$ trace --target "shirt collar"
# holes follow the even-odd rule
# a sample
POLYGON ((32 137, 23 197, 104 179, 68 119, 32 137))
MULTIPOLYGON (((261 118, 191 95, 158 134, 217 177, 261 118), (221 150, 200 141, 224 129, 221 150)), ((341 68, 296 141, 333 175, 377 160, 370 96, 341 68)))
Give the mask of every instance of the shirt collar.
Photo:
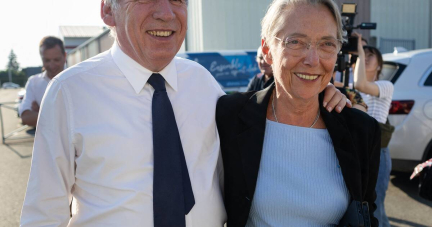
POLYGON ((137 94, 142 90, 150 76, 154 73, 160 73, 171 88, 175 91, 177 91, 177 72, 175 62, 175 58, 162 70, 159 72, 153 72, 149 70, 142 66, 130 57, 123 52, 115 41, 111 50, 111 54, 113 59, 115 63, 134 89, 137 94))
POLYGON ((48 82, 52 80, 48 77, 48 76, 45 70, 43 73, 42 71, 42 76, 44 80, 48 81, 48 82))

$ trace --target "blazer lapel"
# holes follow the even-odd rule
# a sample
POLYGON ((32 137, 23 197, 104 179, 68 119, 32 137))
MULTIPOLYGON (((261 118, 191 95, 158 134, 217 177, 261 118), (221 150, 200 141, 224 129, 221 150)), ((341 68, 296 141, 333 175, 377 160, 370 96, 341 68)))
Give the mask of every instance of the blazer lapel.
POLYGON ((242 165, 245 178, 247 185, 249 198, 252 199, 254 194, 259 170, 262 151, 265 131, 267 107, 274 88, 274 84, 265 89, 257 92, 256 92, 245 105, 243 109, 238 116, 244 124, 244 131, 237 136, 237 140, 242 159, 242 165))
MULTIPOLYGON (((243 109, 238 116, 244 124, 244 131, 238 134, 237 140, 242 159, 242 167, 247 185, 249 198, 252 199, 255 191, 260 164, 261 157, 264 139, 266 120, 267 107, 274 88, 274 84, 265 89, 257 92, 256 92, 245 105, 243 109)), ((336 153, 345 183, 353 199, 360 201, 362 196, 361 189, 361 170, 360 165, 351 135, 346 124, 345 120, 342 115, 335 112, 329 113, 321 104, 323 101, 323 91, 319 99, 321 115, 322 116, 333 143, 334 149, 336 153)))
POLYGON ((321 104, 323 101, 323 91, 319 98, 321 115, 322 116, 333 143, 334 149, 340 165, 345 183, 353 199, 360 201, 362 196, 361 189, 361 171, 360 164, 351 134, 347 126, 343 115, 335 112, 329 113, 321 104))

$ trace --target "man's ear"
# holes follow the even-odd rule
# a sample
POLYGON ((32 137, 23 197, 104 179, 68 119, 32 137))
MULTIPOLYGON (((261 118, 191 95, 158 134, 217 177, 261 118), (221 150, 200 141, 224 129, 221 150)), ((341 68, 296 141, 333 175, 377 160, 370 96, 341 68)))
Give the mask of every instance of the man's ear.
POLYGON ((265 39, 263 38, 261 42, 263 56, 266 62, 271 65, 272 63, 272 58, 270 50, 270 48, 267 43, 265 39))
POLYGON ((101 0, 101 17, 105 24, 111 27, 114 27, 115 25, 114 15, 113 13, 112 6, 110 5, 105 4, 105 0, 101 0))

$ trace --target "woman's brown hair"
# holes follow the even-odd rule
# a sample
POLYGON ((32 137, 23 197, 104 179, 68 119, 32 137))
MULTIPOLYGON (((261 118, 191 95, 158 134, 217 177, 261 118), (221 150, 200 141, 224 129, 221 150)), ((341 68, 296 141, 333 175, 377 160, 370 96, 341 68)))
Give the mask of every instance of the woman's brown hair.
POLYGON ((377 75, 376 80, 379 80, 379 78, 381 74, 383 66, 383 58, 381 52, 377 48, 370 46, 363 46, 363 49, 366 50, 367 50, 376 56, 377 58, 379 69, 377 71, 377 75))

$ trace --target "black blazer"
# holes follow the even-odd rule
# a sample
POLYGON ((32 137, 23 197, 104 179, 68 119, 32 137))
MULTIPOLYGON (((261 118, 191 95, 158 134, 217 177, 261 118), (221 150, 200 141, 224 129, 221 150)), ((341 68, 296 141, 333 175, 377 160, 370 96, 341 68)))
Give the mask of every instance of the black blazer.
MULTIPOLYGON (((216 120, 221 142, 221 147, 224 169, 224 182, 225 206, 228 217, 227 223, 228 227, 246 226, 256 186, 264 138, 267 108, 275 84, 265 89, 257 92, 238 93, 221 97, 217 102, 216 120)), ((376 120, 368 115, 356 109, 345 108, 340 114, 334 112, 330 113, 320 105, 321 114, 333 143, 345 183, 353 200, 369 202, 369 213, 372 226, 378 226, 378 220, 372 215, 376 207, 374 202, 376 198, 375 189, 378 173, 380 153, 380 129, 376 120)), ((323 94, 320 94, 320 104, 323 99, 323 94)))

